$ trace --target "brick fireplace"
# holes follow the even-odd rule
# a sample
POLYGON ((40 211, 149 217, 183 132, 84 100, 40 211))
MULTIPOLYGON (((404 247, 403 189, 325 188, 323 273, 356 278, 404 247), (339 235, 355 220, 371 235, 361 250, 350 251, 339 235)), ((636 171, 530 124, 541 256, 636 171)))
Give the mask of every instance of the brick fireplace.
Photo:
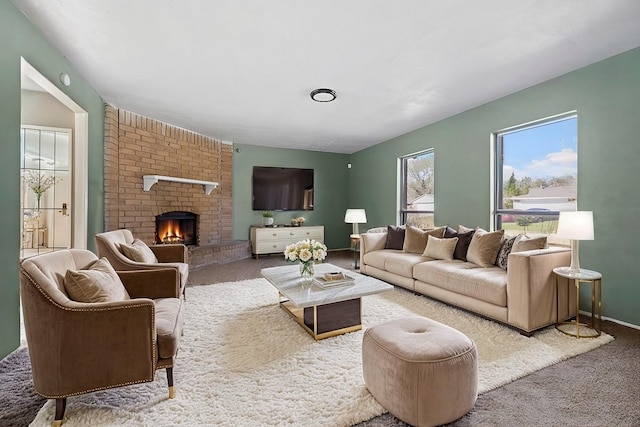
POLYGON ((175 212, 187 212, 195 217, 192 234, 196 235, 189 244, 190 266, 196 267, 210 263, 223 262, 250 257, 250 248, 247 241, 232 242, 232 145, 129 112, 105 105, 105 230, 125 228, 130 229, 136 237, 150 244, 158 242, 156 219, 175 212), (168 181, 160 181, 145 192, 143 187, 143 175, 160 175, 193 180, 218 182, 218 187, 207 196, 202 185, 168 181))

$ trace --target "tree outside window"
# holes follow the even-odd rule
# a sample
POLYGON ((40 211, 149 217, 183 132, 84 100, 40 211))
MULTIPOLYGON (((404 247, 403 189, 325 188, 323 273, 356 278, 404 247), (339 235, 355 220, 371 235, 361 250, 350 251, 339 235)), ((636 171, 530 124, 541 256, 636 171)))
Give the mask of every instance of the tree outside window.
POLYGON ((577 117, 574 112, 564 115, 517 127, 496 133, 496 181, 495 229, 504 229, 508 235, 523 233, 548 235, 556 232, 559 211, 575 211, 577 204, 577 117))

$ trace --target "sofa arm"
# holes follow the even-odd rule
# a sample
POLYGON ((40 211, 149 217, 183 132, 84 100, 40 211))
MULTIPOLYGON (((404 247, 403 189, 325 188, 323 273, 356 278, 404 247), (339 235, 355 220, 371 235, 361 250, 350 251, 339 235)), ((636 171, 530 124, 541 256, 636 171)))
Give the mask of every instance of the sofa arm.
POLYGON ((188 251, 186 246, 182 244, 162 244, 158 245, 149 245, 150 249, 154 252, 160 263, 173 262, 188 263, 188 251))
POLYGON ((163 298, 179 298, 181 287, 179 273, 175 268, 166 268, 162 269, 122 271, 116 271, 119 276, 131 298, 148 298, 152 299, 163 298))
POLYGON ((377 250, 381 250, 385 248, 387 237, 387 233, 386 232, 382 233, 364 233, 360 235, 360 250, 362 256, 368 252, 377 250))
POLYGON ((548 248, 550 249, 535 250, 512 253, 508 257, 507 284, 508 323, 524 331, 529 332, 556 323, 557 319, 557 307, 555 281, 552 270, 557 267, 570 265, 570 250, 562 248, 548 248))

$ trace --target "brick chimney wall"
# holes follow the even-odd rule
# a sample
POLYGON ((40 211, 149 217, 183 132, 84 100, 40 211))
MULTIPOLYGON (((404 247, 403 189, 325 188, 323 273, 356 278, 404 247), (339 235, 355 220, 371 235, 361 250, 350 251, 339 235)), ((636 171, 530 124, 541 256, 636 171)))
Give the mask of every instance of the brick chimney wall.
POLYGON ((105 105, 105 165, 104 169, 105 191, 105 227, 106 231, 122 228, 130 229, 134 235, 147 243, 153 243, 155 238, 155 216, 170 211, 190 211, 199 215, 198 233, 200 245, 216 245, 232 241, 232 145, 123 110, 105 105), (216 182, 220 185, 207 196, 202 185, 160 181, 147 192, 143 191, 143 175, 159 175, 216 182))

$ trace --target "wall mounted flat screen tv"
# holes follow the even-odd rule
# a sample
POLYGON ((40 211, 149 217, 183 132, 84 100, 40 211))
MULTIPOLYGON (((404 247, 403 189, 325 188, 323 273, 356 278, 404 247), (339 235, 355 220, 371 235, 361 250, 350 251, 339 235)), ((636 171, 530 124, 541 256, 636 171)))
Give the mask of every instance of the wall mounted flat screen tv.
POLYGON ((314 169, 308 169, 277 167, 254 166, 253 171, 252 184, 253 210, 289 211, 294 210, 314 210, 314 169))

